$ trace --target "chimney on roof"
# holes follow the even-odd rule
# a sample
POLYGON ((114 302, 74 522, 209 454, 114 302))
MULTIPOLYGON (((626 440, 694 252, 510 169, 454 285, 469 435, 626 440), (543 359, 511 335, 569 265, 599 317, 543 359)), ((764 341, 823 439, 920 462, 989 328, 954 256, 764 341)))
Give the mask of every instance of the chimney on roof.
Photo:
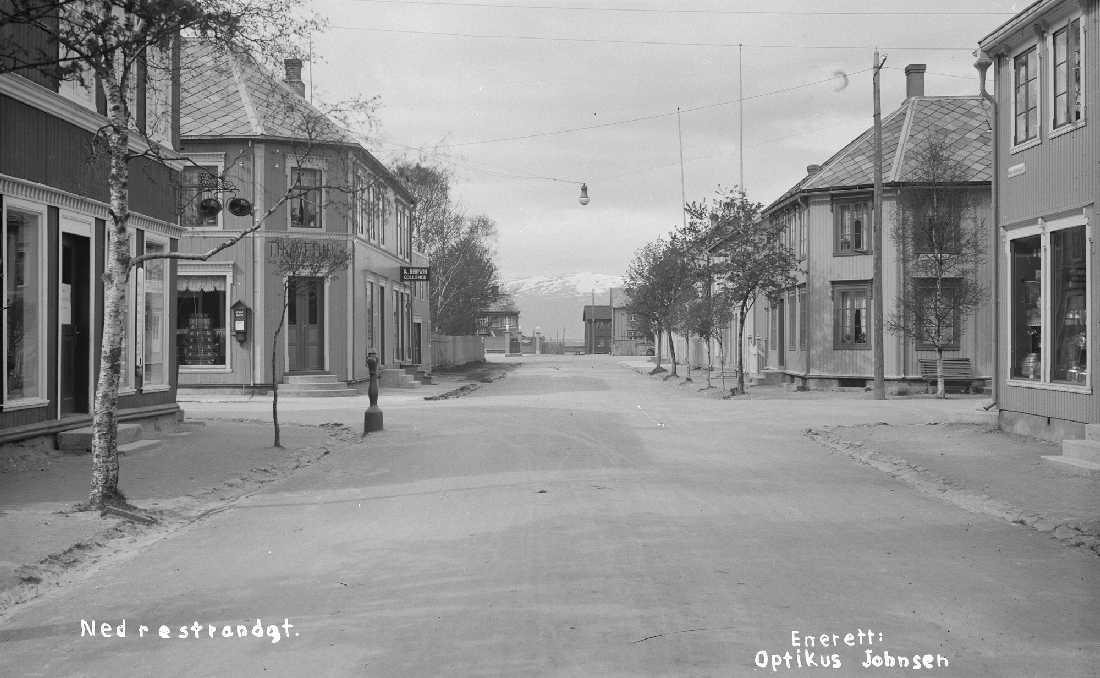
POLYGON ((305 98, 305 85, 301 78, 302 70, 302 63, 301 59, 295 58, 288 58, 284 60, 285 75, 284 82, 301 97, 305 98))
POLYGON ((924 77, 926 70, 926 64, 910 64, 905 67, 906 83, 906 98, 924 96, 925 92, 924 83, 924 77))
POLYGON ((811 176, 817 174, 821 169, 821 164, 810 164, 806 166, 806 172, 807 176, 811 176))

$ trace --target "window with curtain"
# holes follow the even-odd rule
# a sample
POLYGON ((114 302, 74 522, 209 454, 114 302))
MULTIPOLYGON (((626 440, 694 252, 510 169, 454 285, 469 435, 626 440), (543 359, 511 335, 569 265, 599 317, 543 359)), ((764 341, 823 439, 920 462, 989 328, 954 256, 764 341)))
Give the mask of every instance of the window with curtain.
POLYGON ((180 274, 177 283, 177 355, 180 366, 211 366, 226 367, 228 349, 226 327, 227 295, 227 275, 194 275, 180 274))

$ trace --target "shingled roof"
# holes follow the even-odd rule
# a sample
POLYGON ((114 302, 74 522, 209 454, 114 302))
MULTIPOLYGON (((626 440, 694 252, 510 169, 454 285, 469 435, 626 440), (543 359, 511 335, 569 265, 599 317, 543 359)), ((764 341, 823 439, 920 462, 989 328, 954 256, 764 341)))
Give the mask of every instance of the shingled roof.
MULTIPOLYGON (((913 153, 930 137, 942 137, 952 150, 952 157, 964 167, 967 182, 990 182, 992 177, 992 131, 989 124, 987 103, 979 96, 913 96, 882 121, 883 151, 883 184, 897 184, 912 181, 917 168, 913 153)), ((824 163, 817 172, 807 175, 771 204, 766 211, 779 207, 797 194, 873 185, 873 129, 868 129, 824 163)))
POLYGON ((263 137, 287 139, 308 139, 312 141, 358 145, 355 138, 248 56, 201 38, 187 38, 182 41, 181 70, 181 137, 263 137))

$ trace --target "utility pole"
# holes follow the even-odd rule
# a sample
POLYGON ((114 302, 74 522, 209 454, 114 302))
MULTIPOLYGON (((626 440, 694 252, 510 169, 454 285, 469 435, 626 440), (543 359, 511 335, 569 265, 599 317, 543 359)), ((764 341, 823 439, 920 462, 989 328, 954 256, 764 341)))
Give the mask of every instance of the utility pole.
POLYGON ((873 282, 872 286, 873 308, 873 399, 878 400, 885 400, 884 366, 884 354, 882 260, 882 203, 883 181, 883 159, 880 96, 880 71, 886 59, 881 59, 877 48, 874 53, 873 91, 874 107, 874 175, 872 248, 873 252, 873 282))
POLYGON ((682 214, 682 221, 685 231, 687 226, 686 213, 686 208, 685 174, 683 154, 682 131, 680 107, 677 107, 677 120, 679 148, 680 164, 681 186, 681 201, 680 210, 682 214))

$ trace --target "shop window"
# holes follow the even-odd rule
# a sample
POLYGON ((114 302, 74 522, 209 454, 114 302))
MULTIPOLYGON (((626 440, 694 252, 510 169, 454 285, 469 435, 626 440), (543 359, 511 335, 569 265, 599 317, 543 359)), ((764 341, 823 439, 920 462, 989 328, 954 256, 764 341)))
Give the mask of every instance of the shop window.
POLYGON ((868 233, 867 202, 848 202, 846 203, 836 203, 833 208, 835 237, 834 244, 834 254, 842 255, 867 253, 868 233))
MULTIPOLYGON (((163 259, 154 259, 145 261, 140 270, 141 326, 143 330, 141 337, 142 344, 140 354, 142 358, 141 373, 142 388, 152 388, 166 386, 168 382, 168 314, 167 261, 163 259)), ((145 254, 156 254, 167 251, 167 244, 149 239, 147 234, 145 242, 145 254)))
POLYGON ((320 169, 295 167, 291 169, 291 197, 289 201, 291 218, 290 225, 297 228, 309 228, 318 229, 322 227, 321 215, 322 201, 322 193, 321 184, 322 174, 320 169))
POLYGON ((5 360, 3 374, 3 402, 11 404, 15 401, 36 400, 45 398, 44 383, 46 334, 44 324, 45 258, 42 246, 44 220, 41 214, 8 206, 3 225, 3 255, 0 259, 0 276, 3 282, 3 339, 5 360))
POLYGON ((839 348, 869 348, 868 319, 867 311, 869 294, 869 283, 860 283, 856 284, 835 284, 833 289, 834 311, 834 347, 839 348))
POLYGON ((177 345, 178 361, 181 366, 227 366, 226 304, 227 298, 227 277, 223 275, 208 276, 204 275, 180 275, 178 280, 177 301, 177 345))
POLYGON ((1081 78, 1081 39, 1080 19, 1076 17, 1052 33, 1053 70, 1053 125, 1055 129, 1078 122, 1082 117, 1081 78))
POLYGON ((1014 58, 1014 137, 1014 143, 1019 144, 1038 138, 1038 106, 1039 90, 1037 46, 1033 46, 1014 58))
POLYGON ((1078 226, 1050 233, 1051 274, 1049 284, 1051 291, 1051 381, 1059 383, 1086 384, 1088 375, 1088 324, 1086 298, 1087 271, 1085 257, 1087 247, 1085 226, 1078 226))
POLYGON ((1088 248, 1086 226, 1081 224, 1012 239, 1009 250, 1011 285, 1010 291, 1011 377, 1032 382, 1085 386, 1089 384, 1088 327, 1088 248))

